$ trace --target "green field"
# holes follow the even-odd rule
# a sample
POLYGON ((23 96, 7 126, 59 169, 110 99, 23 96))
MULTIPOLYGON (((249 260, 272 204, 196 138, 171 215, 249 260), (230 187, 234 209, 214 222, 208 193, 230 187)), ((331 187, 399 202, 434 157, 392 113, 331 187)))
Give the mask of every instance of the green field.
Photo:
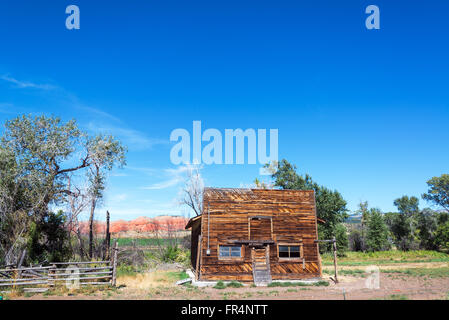
MULTIPOLYGON (((375 264, 378 265, 386 264, 403 263, 432 262, 449 262, 449 254, 435 251, 418 250, 408 251, 391 250, 389 251, 367 252, 347 252, 346 256, 337 258, 339 266, 359 266, 375 264)), ((321 255, 322 259, 322 264, 325 266, 333 265, 333 254, 326 253, 321 255)))
MULTIPOLYGON (((118 239, 113 239, 112 242, 117 241, 119 247, 128 246, 132 246, 134 245, 143 247, 150 246, 159 246, 157 245, 165 246, 169 244, 174 241, 174 239, 160 238, 116 238, 118 239)), ((181 240, 182 239, 178 239, 178 244, 181 240)))

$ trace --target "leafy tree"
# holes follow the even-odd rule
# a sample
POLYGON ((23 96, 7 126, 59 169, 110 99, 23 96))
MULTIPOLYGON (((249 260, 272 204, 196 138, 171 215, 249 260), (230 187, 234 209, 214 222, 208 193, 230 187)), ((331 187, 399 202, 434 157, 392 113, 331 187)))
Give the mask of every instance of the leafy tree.
POLYGON ((90 163, 89 154, 85 151, 78 163, 72 166, 63 168, 64 163, 76 161, 73 156, 75 152, 82 151, 84 134, 78 129, 74 119, 64 124, 59 118, 40 116, 33 117, 23 115, 6 122, 4 135, 1 141, 2 147, 14 155, 17 166, 17 179, 27 185, 25 197, 32 203, 32 207, 26 209, 37 219, 44 219, 48 211, 49 203, 57 204, 64 200, 65 195, 69 192, 66 188, 66 182, 69 174, 78 170, 88 167, 90 163))
POLYGON ((7 260, 13 261, 12 256, 17 256, 18 249, 27 246, 23 239, 31 239, 28 243, 30 248, 35 248, 36 252, 29 252, 29 256, 40 257, 43 250, 51 253, 59 248, 52 244, 64 241, 60 233, 61 229, 51 227, 66 220, 51 213, 50 206, 64 204, 73 193, 70 183, 70 178, 77 173, 84 172, 90 168, 99 168, 94 172, 102 174, 101 179, 92 184, 92 189, 100 190, 97 185, 104 185, 104 172, 110 170, 112 164, 117 162, 124 163, 124 149, 114 138, 100 136, 91 139, 86 133, 79 130, 74 120, 63 123, 60 118, 54 117, 23 115, 6 122, 5 130, 0 142, 0 190, 0 228, 6 232, 0 235, 0 248, 7 260), (58 240, 53 241, 51 236, 44 232, 53 228, 52 234, 58 235, 58 240), (32 232, 41 233, 37 235, 32 232))
POLYGON ((411 235, 411 229, 410 224, 411 218, 403 214, 395 213, 391 215, 392 218, 390 222, 390 230, 393 235, 395 243, 398 249, 405 251, 410 249, 412 245, 413 241, 413 237, 411 235))
POLYGON ((42 222, 38 224, 35 222, 31 222, 27 244, 30 259, 34 262, 45 262, 43 261, 52 262, 63 261, 70 256, 71 253, 69 243, 69 235, 64 227, 64 222, 66 217, 63 211, 59 211, 57 214, 50 212, 42 222))
POLYGON ((365 230, 368 218, 369 212, 368 205, 368 201, 362 201, 358 204, 358 208, 355 213, 361 216, 361 236, 364 237, 365 235, 365 230))
POLYGON ((394 201, 394 205, 398 208, 398 212, 405 215, 409 216, 413 216, 415 214, 419 213, 419 198, 412 196, 413 197, 403 196, 402 197, 395 200, 394 201))
POLYGON ((435 243, 438 247, 441 250, 448 251, 449 249, 449 221, 447 221, 443 224, 440 224, 437 229, 435 233, 435 243))
POLYGON ((335 229, 335 233, 337 248, 337 252, 340 256, 344 256, 346 252, 348 249, 348 239, 347 230, 344 224, 341 223, 336 225, 335 229))
MULTIPOLYGON (((309 174, 301 175, 297 174, 295 165, 290 164, 287 160, 284 159, 274 164, 268 164, 264 167, 277 169, 273 171, 272 177, 274 180, 274 185, 285 189, 308 190, 314 190, 315 194, 317 214, 318 217, 326 221, 326 223, 318 225, 319 237, 322 239, 330 239, 336 236, 336 231, 337 225, 343 222, 348 217, 346 205, 346 202, 338 191, 329 189, 314 182, 309 174)), ((325 248, 330 251, 330 245, 325 248)))
POLYGON ((370 209, 369 218, 367 224, 366 246, 368 251, 377 251, 388 250, 390 246, 388 239, 388 229, 383 216, 379 209, 370 209))
POLYGON ((416 197, 401 196, 403 197, 394 200, 394 204, 398 209, 398 214, 392 215, 393 219, 391 222, 390 229, 394 236, 396 246, 401 250, 405 250, 404 251, 417 248, 418 244, 415 238, 415 220, 419 212, 419 199, 416 197))
POLYGON ((443 174, 439 177, 434 177, 427 181, 428 186, 429 188, 428 192, 422 195, 423 199, 424 199, 433 203, 436 205, 440 206, 446 210, 446 212, 449 212, 449 174, 443 174))
POLYGON ((417 231, 419 236, 420 242, 420 248, 428 250, 433 250, 437 249, 435 242, 435 233, 437 226, 437 213, 430 209, 426 208, 419 212, 416 218, 417 222, 417 231))
POLYGON ((125 156, 126 148, 118 141, 111 136, 98 135, 92 139, 89 139, 87 144, 89 156, 91 163, 88 172, 89 189, 90 201, 89 234, 89 257, 93 258, 93 241, 94 215, 96 207, 103 198, 103 194, 106 182, 106 175, 108 171, 112 170, 115 165, 122 167, 126 164, 125 156))

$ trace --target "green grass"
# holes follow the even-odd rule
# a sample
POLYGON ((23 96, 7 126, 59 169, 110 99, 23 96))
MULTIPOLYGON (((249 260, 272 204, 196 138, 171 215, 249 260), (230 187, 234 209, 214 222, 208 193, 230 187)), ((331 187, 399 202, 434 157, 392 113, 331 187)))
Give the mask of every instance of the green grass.
POLYGON ((177 281, 189 278, 188 274, 184 271, 180 271, 176 272, 176 271, 174 272, 167 272, 166 274, 169 279, 173 281, 177 281))
POLYGON ((230 287, 235 288, 243 287, 243 284, 237 281, 232 281, 226 285, 226 287, 230 287))
POLYGON ((416 268, 396 269, 386 270, 382 271, 382 273, 391 274, 399 274, 411 276, 423 277, 436 278, 449 277, 449 267, 443 267, 441 268, 416 268))
POLYGON ((132 276, 137 274, 138 272, 133 266, 129 265, 121 265, 117 267, 117 277, 126 276, 132 276))
POLYGON ((226 284, 222 281, 218 281, 214 287, 213 288, 217 289, 234 288, 238 288, 243 287, 243 284, 237 281, 231 281, 230 283, 226 284))
POLYGON ((112 239, 112 243, 114 243, 114 241, 117 241, 119 246, 132 246, 135 241, 136 246, 155 246, 160 245, 165 246, 169 244, 174 239, 162 238, 119 238, 115 239, 112 239))
POLYGON ((393 294, 385 298, 387 300, 409 300, 408 296, 407 296, 403 294, 393 294))
MULTIPOLYGON (((449 262, 449 254, 435 251, 421 250, 404 251, 396 250, 391 250, 389 251, 367 252, 347 252, 345 257, 338 257, 338 265, 345 266, 358 266, 374 264, 410 263, 419 262, 449 262)), ((333 255, 330 253, 324 253, 322 256, 322 264, 326 266, 333 265, 333 255)))
POLYGON ((269 284, 268 283, 268 287, 284 287, 311 286, 329 286, 329 282, 322 280, 319 281, 314 283, 293 282, 273 282, 269 284))
POLYGON ((214 287, 212 288, 219 289, 225 289, 226 287, 226 285, 222 282, 224 281, 218 281, 214 287))
MULTIPOLYGON (((366 270, 352 269, 339 269, 338 272, 338 274, 345 275, 358 276, 362 277, 366 277, 367 275, 368 274, 364 271, 366 270)), ((322 272, 325 274, 332 275, 334 275, 334 270, 323 270, 322 272)))
MULTIPOLYGON (((404 275, 420 277, 438 278, 445 277, 449 277, 449 267, 442 267, 438 268, 411 268, 395 269, 391 269, 381 270, 381 273, 389 275, 393 275, 395 274, 400 275, 404 275)), ((366 270, 356 269, 342 269, 338 270, 338 274, 365 277, 369 274, 364 271, 366 270)), ((333 275, 335 271, 331 270, 323 270, 323 273, 326 274, 333 275)))

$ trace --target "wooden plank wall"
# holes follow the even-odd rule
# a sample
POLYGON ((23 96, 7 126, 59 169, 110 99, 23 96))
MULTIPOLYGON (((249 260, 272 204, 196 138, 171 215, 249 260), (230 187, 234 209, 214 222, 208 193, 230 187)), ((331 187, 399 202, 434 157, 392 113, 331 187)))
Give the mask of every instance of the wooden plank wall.
MULTIPOLYGON (((204 210, 201 223, 202 247, 200 262, 200 272, 202 280, 227 280, 252 281, 252 264, 250 248, 244 246, 242 259, 224 260, 218 258, 218 244, 223 245, 232 240, 249 240, 249 228, 248 217, 255 216, 267 216, 272 218, 273 227, 272 239, 276 242, 269 247, 271 271, 273 280, 280 279, 301 279, 315 277, 319 277, 321 273, 318 248, 315 242, 317 236, 314 191, 290 190, 238 189, 220 189, 206 188, 203 197, 204 210), (279 261, 277 243, 302 243, 305 261, 304 268, 302 261, 279 261), (210 256, 206 255, 207 248, 210 248, 210 256)), ((271 219, 260 219, 259 222, 251 221, 255 227, 251 228, 251 232, 258 231, 266 234, 266 223, 269 223, 271 230, 271 219)), ((251 239, 260 239, 260 235, 251 235, 251 239)))

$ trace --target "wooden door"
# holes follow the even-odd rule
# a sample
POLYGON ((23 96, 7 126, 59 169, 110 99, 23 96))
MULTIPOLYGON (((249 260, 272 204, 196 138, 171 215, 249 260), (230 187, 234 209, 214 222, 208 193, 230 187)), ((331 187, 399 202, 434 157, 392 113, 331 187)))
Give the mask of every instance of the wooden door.
POLYGON ((272 234, 271 219, 263 218, 251 218, 250 221, 250 240, 272 240, 272 234))

